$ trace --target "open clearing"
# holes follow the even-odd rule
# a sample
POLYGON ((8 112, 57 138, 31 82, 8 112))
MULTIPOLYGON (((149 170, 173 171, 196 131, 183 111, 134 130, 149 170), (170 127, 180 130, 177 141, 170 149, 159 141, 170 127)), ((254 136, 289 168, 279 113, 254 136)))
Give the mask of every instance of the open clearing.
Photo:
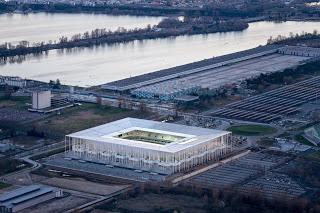
POLYGON ((274 128, 269 126, 261 125, 239 125, 237 126, 233 126, 227 129, 229 131, 236 135, 251 136, 256 136, 272 134, 276 132, 277 130, 274 128))
POLYGON ((19 135, 19 136, 12 137, 9 139, 10 143, 16 145, 23 146, 27 148, 32 147, 32 146, 44 143, 45 140, 39 137, 23 135, 19 135))
POLYGON ((62 136, 67 134, 85 129, 127 117, 139 117, 140 112, 104 106, 100 106, 95 104, 84 104, 81 106, 74 107, 63 110, 59 115, 57 114, 43 120, 34 123, 33 127, 35 127, 37 131, 42 131, 46 132, 49 131, 58 135, 62 136))
POLYGON ((6 183, 0 182, 0 189, 3 189, 8 187, 12 185, 6 183))
POLYGON ((26 103, 31 103, 31 97, 15 97, 5 98, 0 96, 0 107, 10 107, 18 109, 27 109, 27 107, 26 103))
POLYGON ((310 146, 314 146, 314 144, 313 144, 301 134, 297 134, 299 135, 295 135, 294 139, 300 143, 310 146))
POLYGON ((36 205, 23 210, 25 211, 23 212, 34 213, 42 213, 46 212, 47 213, 51 213, 64 212, 68 210, 79 206, 89 202, 93 200, 88 198, 72 195, 67 197, 58 199, 58 198, 53 199, 36 205))
POLYGON ((320 151, 315 151, 317 152, 314 152, 308 155, 308 157, 310 157, 317 160, 320 160, 320 151))
POLYGON ((101 184, 83 180, 76 179, 56 178, 50 178, 41 182, 44 184, 62 188, 78 191, 84 192, 92 194, 101 195, 103 196, 111 194, 128 187, 128 185, 111 185, 101 184))

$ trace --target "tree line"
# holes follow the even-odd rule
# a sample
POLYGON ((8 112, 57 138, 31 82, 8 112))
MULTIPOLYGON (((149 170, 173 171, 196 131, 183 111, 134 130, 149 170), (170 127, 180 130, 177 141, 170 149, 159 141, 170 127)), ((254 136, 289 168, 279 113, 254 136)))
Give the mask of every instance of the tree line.
POLYGON ((320 16, 320 10, 316 7, 311 7, 307 5, 305 1, 292 1, 288 4, 281 0, 268 1, 260 0, 234 1, 235 0, 215 1, 202 1, 203 5, 202 7, 198 6, 201 4, 193 4, 183 7, 178 7, 174 5, 174 1, 166 1, 166 3, 161 5, 154 5, 149 2, 143 2, 135 4, 111 4, 105 1, 101 2, 93 1, 91 5, 86 5, 82 3, 78 3, 74 4, 70 2, 62 2, 49 1, 45 3, 31 3, 16 1, 13 0, 8 2, 0 2, 0 13, 13 12, 17 10, 27 13, 32 12, 46 12, 57 13, 61 12, 68 13, 81 13, 85 12, 90 13, 102 13, 118 15, 120 14, 129 15, 167 16, 172 15, 210 16, 230 18, 241 17, 241 18, 265 16, 266 19, 279 20, 285 20, 290 17, 301 19, 320 16))
MULTIPOLYGON (((299 42, 307 41, 309 40, 320 39, 320 35, 318 31, 316 29, 311 33, 301 32, 300 34, 298 33, 295 34, 291 32, 289 36, 283 36, 279 35, 276 37, 270 37, 267 42, 269 44, 284 44, 289 45, 296 44, 299 42)), ((320 44, 318 44, 319 45, 320 47, 320 44)))
POLYGON ((248 23, 241 21, 236 21, 216 20, 212 18, 203 18, 199 17, 197 18, 188 18, 184 21, 180 21, 177 19, 164 19, 157 25, 151 26, 149 25, 145 28, 126 29, 121 27, 114 31, 106 30, 105 28, 92 30, 91 32, 78 33, 70 37, 65 36, 61 36, 58 41, 38 42, 31 43, 27 41, 22 41, 15 45, 9 42, 6 42, 0 46, 0 57, 6 57, 30 54, 37 54, 54 49, 65 49, 79 47, 89 47, 102 44, 110 44, 134 41, 134 40, 138 40, 173 37, 183 35, 203 34, 219 32, 240 31, 248 28, 248 23))
MULTIPOLYGON (((136 187, 127 193, 122 195, 112 203, 103 204, 97 207, 99 209, 113 211, 129 212, 130 211, 118 205, 117 204, 123 200, 127 200, 141 197, 142 195, 155 194, 160 195, 164 197, 169 195, 171 197, 175 196, 176 200, 183 196, 189 196, 197 199, 197 200, 202 207, 195 205, 194 206, 199 208, 200 211, 216 213, 252 213, 261 212, 265 213, 278 212, 302 213, 301 212, 320 213, 320 206, 319 199, 307 199, 304 197, 293 199, 289 199, 285 193, 276 197, 273 199, 266 199, 262 191, 258 189, 254 190, 246 194, 240 192, 234 187, 220 189, 216 188, 208 189, 201 188, 200 186, 183 183, 175 187, 168 185, 161 185, 158 183, 147 183, 136 187)), ((177 206, 172 209, 159 200, 157 204, 150 203, 154 208, 152 212, 181 212, 180 206, 177 206)), ((320 193, 316 193, 316 197, 320 193)))

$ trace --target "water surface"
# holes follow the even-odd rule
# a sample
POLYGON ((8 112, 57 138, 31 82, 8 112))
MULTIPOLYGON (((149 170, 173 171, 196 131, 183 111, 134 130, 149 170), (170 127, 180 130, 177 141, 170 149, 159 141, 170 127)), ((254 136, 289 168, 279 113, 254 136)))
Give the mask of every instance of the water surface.
POLYGON ((127 29, 142 28, 146 27, 148 24, 153 25, 157 24, 161 21, 162 17, 132 16, 126 16, 122 15, 118 16, 102 14, 95 14, 79 13, 75 14, 59 13, 41 13, 19 14, 15 13, 13 14, 0 14, 0 43, 9 42, 16 43, 22 40, 26 40, 31 42, 52 41, 58 41, 59 37, 64 36, 71 36, 78 33, 83 33, 86 31, 90 31, 97 28, 104 28, 114 31, 119 27, 123 27, 127 29))
POLYGON ((316 29, 320 31, 320 22, 297 22, 293 21, 278 23, 264 22, 259 22, 251 23, 248 29, 241 32, 217 33, 206 35, 181 36, 173 38, 139 41, 115 45, 107 45, 94 48, 76 49, 64 52, 53 50, 46 55, 41 57, 29 57, 23 62, 19 64, 15 63, 0 66, 0 75, 9 75, 18 76, 45 81, 53 80, 59 78, 62 83, 83 86, 88 86, 101 84, 112 81, 179 65, 243 50, 266 44, 267 40, 270 36, 285 35, 292 33, 311 32, 316 29))

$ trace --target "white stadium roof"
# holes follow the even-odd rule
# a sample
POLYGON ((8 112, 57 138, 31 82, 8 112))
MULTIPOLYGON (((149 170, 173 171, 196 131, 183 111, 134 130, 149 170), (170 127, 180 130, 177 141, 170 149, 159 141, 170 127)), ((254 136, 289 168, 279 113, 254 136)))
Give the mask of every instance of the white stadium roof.
POLYGON ((230 132, 217 130, 201 128, 169 123, 165 123, 154 121, 140 119, 130 118, 126 118, 120 120, 109 123, 88 129, 71 134, 66 136, 69 137, 83 139, 90 141, 113 144, 152 150, 173 153, 180 151, 199 144, 207 142, 209 140, 220 137, 229 133, 230 132), (115 137, 117 135, 129 132, 134 130, 138 130, 183 137, 182 139, 163 145, 159 144, 115 137))

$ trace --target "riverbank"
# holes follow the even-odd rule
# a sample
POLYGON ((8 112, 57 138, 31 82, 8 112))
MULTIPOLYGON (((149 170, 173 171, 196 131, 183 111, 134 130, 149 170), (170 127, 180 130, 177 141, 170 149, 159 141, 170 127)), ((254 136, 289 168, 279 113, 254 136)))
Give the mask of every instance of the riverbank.
MULTIPOLYGON (((205 35, 189 35, 165 38, 161 39, 151 39, 106 45, 100 45, 89 48, 80 48, 53 50, 47 52, 39 55, 32 54, 19 57, 8 57, 6 61, 0 61, 0 65, 1 75, 18 76, 31 79, 48 82, 53 79, 59 79, 62 84, 77 85, 87 87, 147 73, 158 70, 164 69, 231 53, 253 48, 261 45, 265 45, 270 37, 276 38, 278 35, 289 36, 291 33, 312 32, 320 27, 317 22, 254 22, 249 24, 249 28, 243 31, 223 33, 213 33, 205 35)), ((54 14, 59 17, 57 24, 62 25, 62 21, 65 17, 58 14, 54 14)), ((41 40, 48 40, 53 37, 48 34, 50 36, 43 36, 41 40)), ((75 32, 84 32, 78 30, 75 32)))
POLYGON ((166 17, 144 16, 115 15, 101 14, 77 13, 46 13, 41 12, 37 13, 22 14, 20 13, 4 14, 0 15, 0 43, 9 42, 16 46, 22 40, 28 41, 31 44, 41 42, 58 41, 61 36, 71 37, 75 34, 82 33, 88 31, 90 32, 94 29, 106 28, 106 30, 115 31, 120 27, 130 30, 137 28, 144 28, 150 25, 152 26, 157 24, 166 17))
POLYGON ((320 19, 320 13, 318 9, 299 2, 292 2, 288 4, 277 2, 266 2, 262 7, 254 1, 250 3, 250 1, 246 4, 239 2, 225 1, 218 5, 213 5, 209 2, 203 1, 205 0, 189 3, 172 2, 168 1, 167 3, 155 1, 142 1, 134 3, 134 4, 129 1, 108 2, 90 1, 81 4, 79 1, 57 2, 53 0, 47 1, 37 1, 37 3, 31 3, 16 1, 0 2, 0 13, 12 13, 16 12, 25 14, 37 12, 56 13, 91 13, 100 14, 123 15, 150 16, 206 16, 227 19, 231 18, 243 19, 260 18, 261 16, 265 16, 265 18, 259 21, 267 21, 271 20, 276 21, 293 20, 297 20, 301 21, 315 18, 320 19))
POLYGON ((311 33, 306 33, 296 34, 292 34, 289 36, 279 36, 275 38, 272 38, 268 40, 268 44, 272 44, 289 45, 300 45, 312 47, 316 48, 320 48, 320 35, 318 31, 316 30, 315 30, 311 33))
POLYGON ((124 43, 137 40, 143 40, 174 37, 185 35, 207 34, 221 32, 242 31, 248 28, 248 24, 240 21, 236 22, 232 21, 220 21, 204 20, 197 18, 199 19, 194 20, 180 21, 176 19, 166 19, 162 21, 157 25, 153 27, 149 26, 146 28, 130 30, 120 28, 119 30, 112 32, 105 29, 96 29, 92 31, 81 34, 74 35, 70 38, 62 36, 57 43, 50 43, 40 42, 30 47, 30 42, 24 41, 15 46, 9 43, 6 43, 0 46, 0 57, 8 57, 25 55, 30 54, 40 54, 47 51, 57 49, 68 49, 78 47, 89 47, 106 44, 124 43))
POLYGON ((203 9, 197 8, 176 8, 164 6, 160 7, 153 6, 133 5, 97 5, 93 6, 79 5, 74 5, 65 3, 45 4, 37 4, 19 3, 21 4, 0 3, 0 13, 21 13, 26 14, 34 12, 59 13, 92 13, 99 14, 122 15, 149 16, 178 16, 188 14, 195 14, 200 11, 200 14, 204 13, 203 9))

